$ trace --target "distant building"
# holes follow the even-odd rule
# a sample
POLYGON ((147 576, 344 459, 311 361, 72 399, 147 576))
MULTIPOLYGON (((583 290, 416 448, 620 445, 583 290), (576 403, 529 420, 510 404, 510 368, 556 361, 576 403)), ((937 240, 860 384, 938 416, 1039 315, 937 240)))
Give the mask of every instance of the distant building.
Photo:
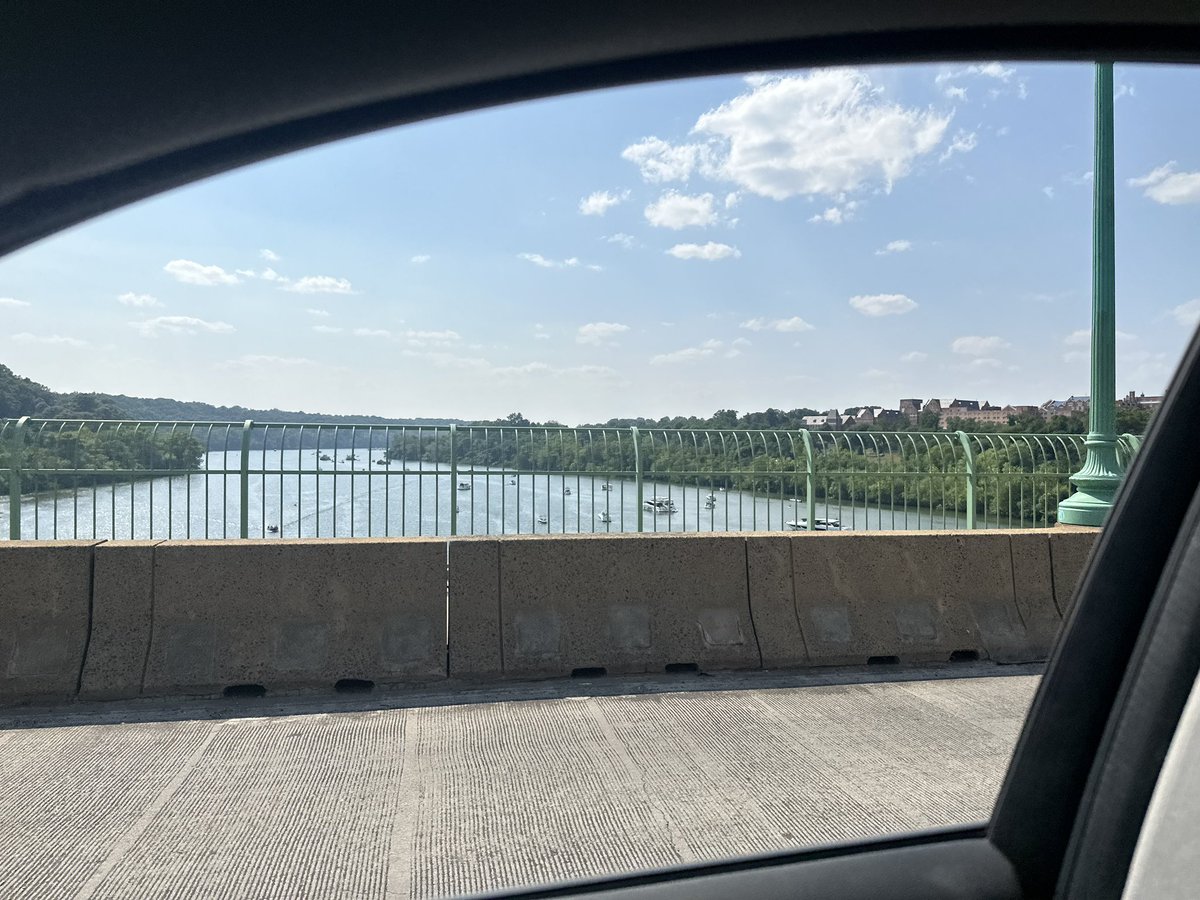
POLYGON ((923 401, 919 398, 911 398, 899 400, 899 414, 903 415, 911 424, 916 424, 919 418, 923 401))
POLYGON ((945 415, 944 419, 939 420, 944 428, 947 421, 952 418, 986 424, 1008 425, 1010 417, 1021 415, 1040 414, 1039 407, 1031 405, 1007 405, 1003 407, 994 406, 986 402, 977 409, 963 409, 958 412, 945 415))
POLYGON ((1055 415, 1069 415, 1076 412, 1087 412, 1090 405, 1090 396, 1079 396, 1073 395, 1065 400, 1049 400, 1042 404, 1040 408, 1043 414, 1048 417, 1055 415))
POLYGON ((1130 391, 1125 397, 1118 400, 1116 405, 1131 409, 1140 409, 1145 408, 1154 409, 1161 405, 1163 398, 1162 396, 1148 396, 1143 393, 1139 395, 1135 391, 1130 391))

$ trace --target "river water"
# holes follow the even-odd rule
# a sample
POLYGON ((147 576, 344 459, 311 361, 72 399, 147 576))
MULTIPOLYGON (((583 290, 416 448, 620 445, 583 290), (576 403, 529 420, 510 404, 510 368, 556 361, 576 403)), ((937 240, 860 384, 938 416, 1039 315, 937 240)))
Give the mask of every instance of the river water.
MULTIPOLYGON (((492 534, 637 532, 639 504, 634 479, 586 474, 534 474, 460 467, 456 479, 446 467, 412 461, 381 464, 381 450, 371 458, 363 450, 351 461, 346 450, 323 462, 313 450, 267 450, 251 452, 247 515, 248 537, 268 538, 448 535, 492 534)), ((21 505, 22 538, 173 539, 238 538, 241 532, 239 454, 219 451, 205 454, 202 472, 23 498, 21 505)), ((710 491, 708 487, 674 485, 644 477, 643 498, 666 497, 675 505, 674 514, 643 512, 642 529, 647 532, 787 531, 789 523, 807 515, 803 501, 741 491, 710 491)), ((965 528, 964 514, 927 509, 893 509, 817 500, 816 518, 837 520, 853 530, 965 528)), ((8 535, 8 505, 0 509, 0 535, 8 535)))

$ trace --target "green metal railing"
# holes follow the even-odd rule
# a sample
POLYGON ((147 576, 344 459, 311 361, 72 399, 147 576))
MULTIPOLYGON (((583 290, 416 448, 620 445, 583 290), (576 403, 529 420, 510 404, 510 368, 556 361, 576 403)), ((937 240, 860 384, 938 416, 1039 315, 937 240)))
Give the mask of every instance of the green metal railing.
MULTIPOLYGON (((894 432, 359 425, 51 420, 27 418, 0 420, 0 488, 8 490, 7 531, 10 539, 332 537, 534 533, 1031 527, 1050 524, 1085 451, 1082 435, 894 432)), ((1139 438, 1125 435, 1119 449, 1126 462, 1138 451, 1139 438)))

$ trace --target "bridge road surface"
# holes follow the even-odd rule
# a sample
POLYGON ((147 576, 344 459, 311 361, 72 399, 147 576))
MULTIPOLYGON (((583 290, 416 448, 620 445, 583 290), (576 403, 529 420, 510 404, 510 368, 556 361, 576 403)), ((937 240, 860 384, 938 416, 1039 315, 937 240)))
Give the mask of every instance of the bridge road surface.
POLYGON ((349 698, 110 704, 0 713, 0 898, 388 898, 435 897, 731 856, 987 818, 1036 685, 1038 668, 975 665, 919 671, 853 670, 832 676, 756 674, 553 682, 453 692, 448 690, 349 698))

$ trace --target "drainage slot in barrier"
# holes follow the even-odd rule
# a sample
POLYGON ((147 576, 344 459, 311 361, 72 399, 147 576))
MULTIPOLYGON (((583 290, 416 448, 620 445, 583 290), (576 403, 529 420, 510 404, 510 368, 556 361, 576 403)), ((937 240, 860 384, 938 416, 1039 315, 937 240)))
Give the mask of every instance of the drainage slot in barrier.
POLYGON ((222 693, 224 697, 231 698, 260 697, 266 695, 266 690, 264 686, 260 684, 237 684, 225 687, 222 693))
POLYGON ((967 662, 978 661, 980 657, 978 651, 967 649, 954 650, 950 655, 950 662, 967 662))
POLYGON ((670 663, 665 666, 665 673, 695 673, 699 672, 699 665, 693 662, 685 663, 670 663))
POLYGON ((573 669, 571 673, 571 678, 593 678, 606 676, 607 672, 606 667, 582 667, 573 669))
POLYGON ((369 693, 373 691, 375 687, 375 682, 365 679, 345 678, 337 681, 334 686, 336 692, 342 694, 358 694, 369 693))
POLYGON ((868 658, 867 663, 869 665, 899 665, 899 656, 887 655, 882 656, 872 656, 868 658))

